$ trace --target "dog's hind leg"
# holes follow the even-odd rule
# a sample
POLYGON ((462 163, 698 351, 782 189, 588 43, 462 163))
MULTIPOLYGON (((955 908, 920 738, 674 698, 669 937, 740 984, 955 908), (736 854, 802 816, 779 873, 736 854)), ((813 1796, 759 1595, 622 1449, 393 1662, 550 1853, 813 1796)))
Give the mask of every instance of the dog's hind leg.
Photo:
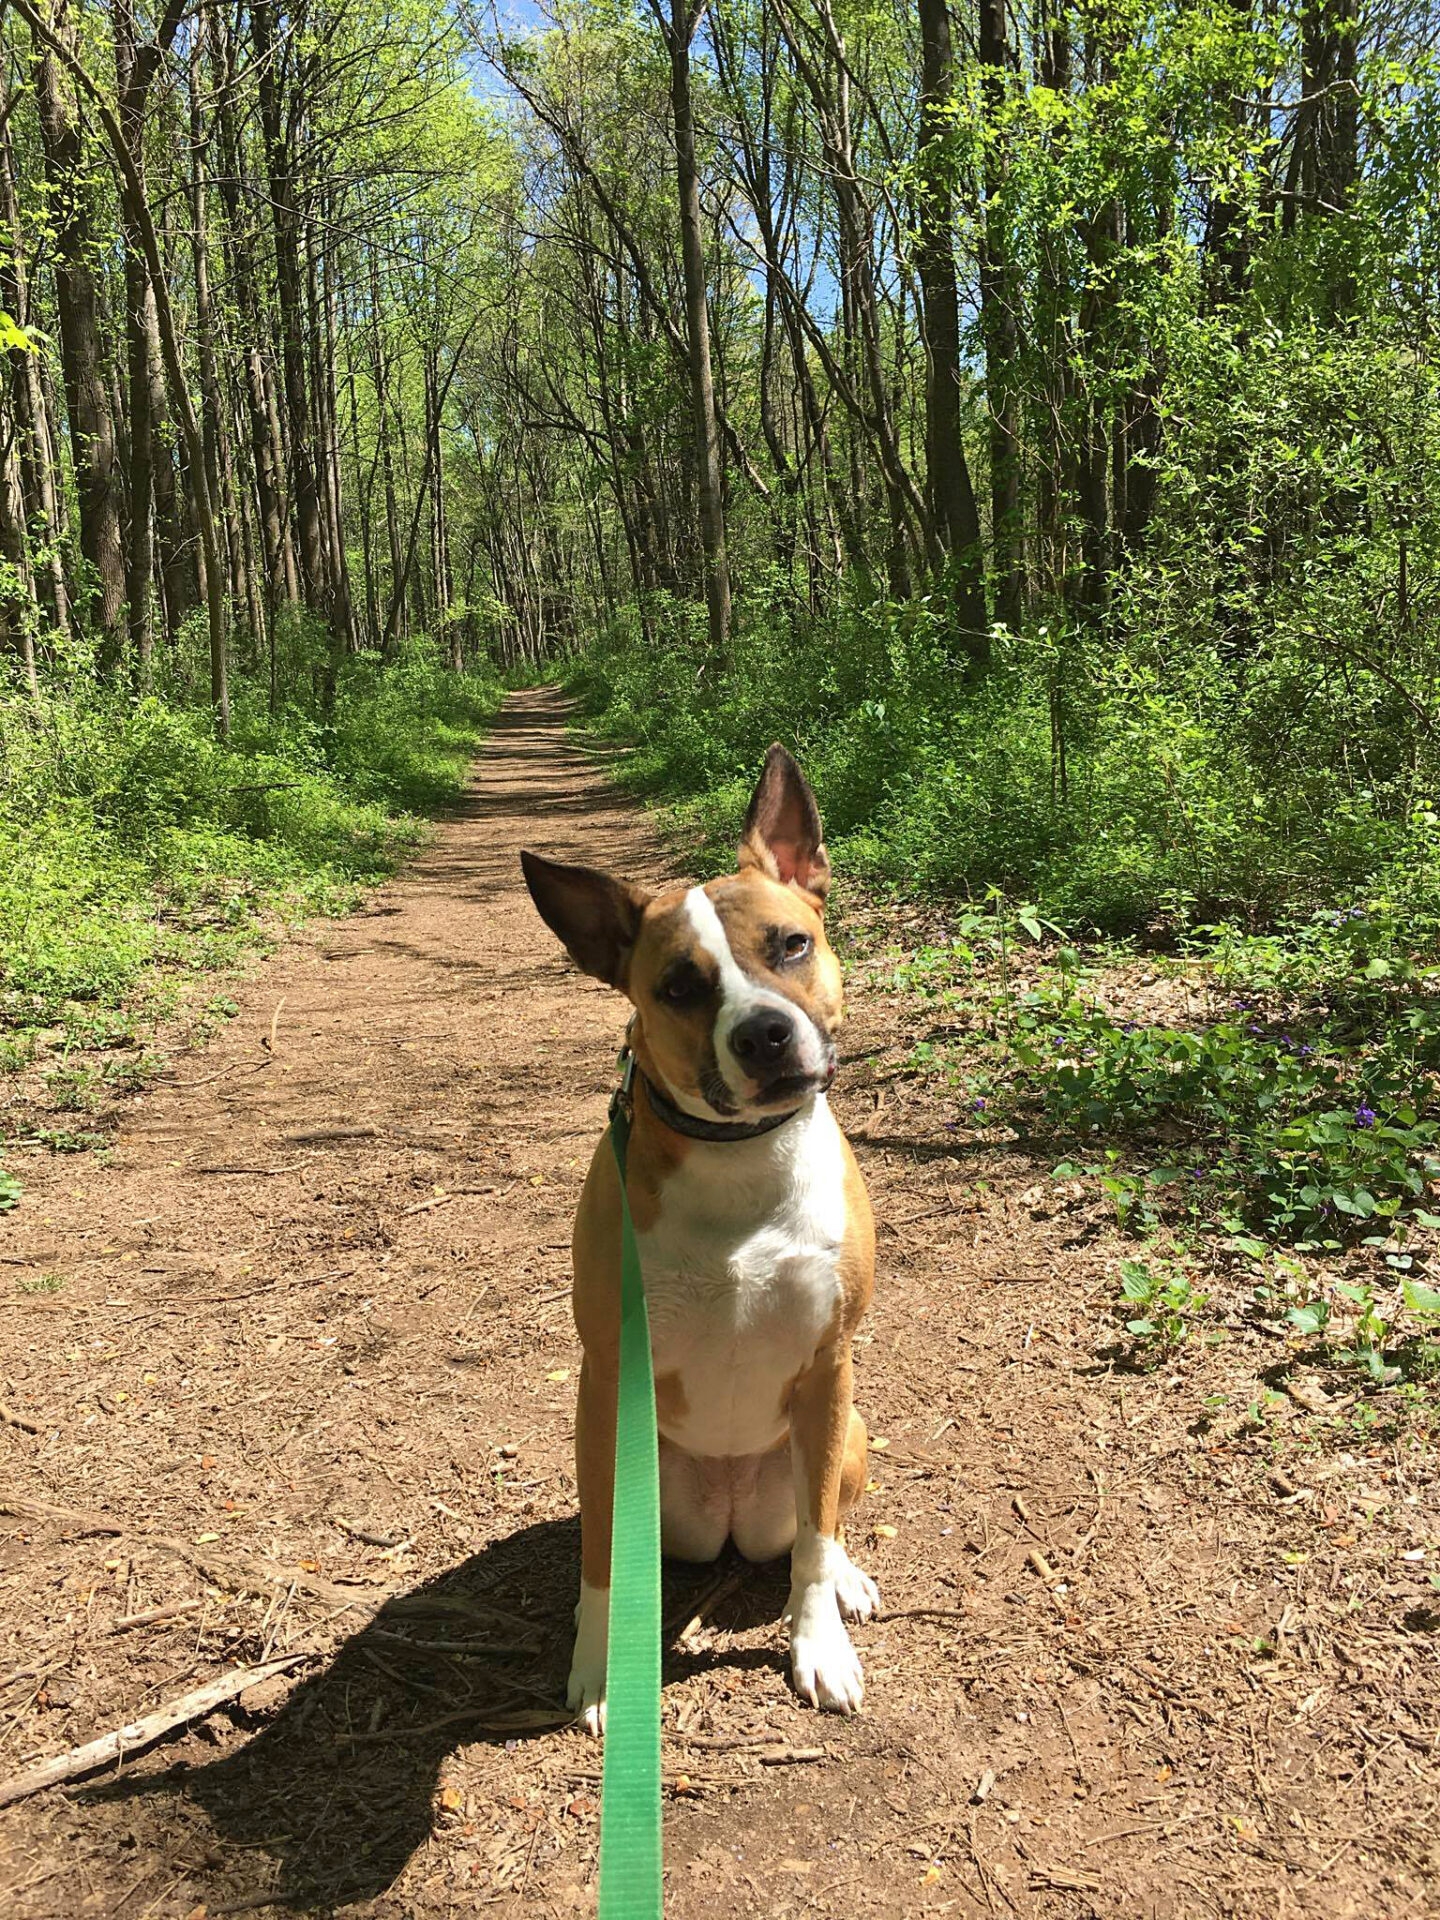
POLYGON ((788 1433, 778 1446, 765 1453, 732 1461, 732 1508, 731 1531, 737 1550, 747 1559, 758 1564, 778 1558, 792 1549, 796 1531, 795 1487, 788 1433))
POLYGON ((686 1561, 706 1563, 717 1558, 730 1532, 730 1496, 726 1462, 707 1460, 692 1455, 662 1434, 659 1439, 659 1469, 662 1547, 665 1553, 686 1561))

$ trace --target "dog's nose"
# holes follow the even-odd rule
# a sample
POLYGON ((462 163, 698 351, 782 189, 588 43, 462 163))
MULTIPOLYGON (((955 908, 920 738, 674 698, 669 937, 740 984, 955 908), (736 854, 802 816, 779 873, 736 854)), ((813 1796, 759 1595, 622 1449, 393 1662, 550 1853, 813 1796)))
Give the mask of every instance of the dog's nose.
POLYGON ((795 1030, 793 1021, 782 1010, 767 1008, 742 1020, 731 1033, 730 1045, 737 1058, 748 1066, 762 1068, 774 1065, 784 1057, 793 1042, 795 1030))

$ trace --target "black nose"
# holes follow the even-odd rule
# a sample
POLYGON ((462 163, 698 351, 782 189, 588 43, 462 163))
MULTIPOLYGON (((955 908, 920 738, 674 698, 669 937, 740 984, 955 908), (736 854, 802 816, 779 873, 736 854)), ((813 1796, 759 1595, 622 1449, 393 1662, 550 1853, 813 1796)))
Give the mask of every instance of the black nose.
POLYGON ((776 1009, 768 1008, 749 1016, 738 1024, 730 1036, 730 1045, 737 1058, 749 1065, 757 1067, 771 1066, 782 1059, 792 1044, 795 1031, 794 1024, 788 1015, 776 1009))

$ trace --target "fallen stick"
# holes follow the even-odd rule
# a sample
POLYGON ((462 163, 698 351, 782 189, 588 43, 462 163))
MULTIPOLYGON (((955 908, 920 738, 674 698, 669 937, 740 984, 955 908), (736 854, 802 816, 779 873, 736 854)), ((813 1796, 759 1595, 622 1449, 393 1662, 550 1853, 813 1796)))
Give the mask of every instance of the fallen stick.
POLYGON ((818 1762, 829 1758, 826 1746, 796 1746, 785 1743, 777 1736, 717 1736, 689 1734, 681 1736, 682 1743, 691 1748, 713 1752, 751 1752, 764 1766, 772 1766, 818 1762))
POLYGON ((82 1511, 8 1492, 0 1492, 0 1514, 27 1521, 58 1521, 72 1534, 122 1535, 129 1529, 109 1516, 82 1511))
POLYGON ((243 1062, 237 1062, 214 1073, 189 1081, 177 1081, 170 1083, 178 1090, 187 1091, 200 1088, 238 1072, 243 1072, 248 1075, 265 1070, 271 1063, 268 1057, 255 1065, 246 1067, 243 1062))
POLYGON ((14 1410, 4 1403, 0 1401, 0 1423, 11 1426, 37 1436, 41 1430, 40 1425, 14 1410))
POLYGON ((745 1578, 745 1569, 736 1569, 722 1575, 693 1603, 688 1603, 672 1613, 665 1622, 666 1630, 672 1630, 676 1623, 683 1620, 685 1624, 677 1637, 682 1642, 702 1626, 707 1615, 717 1606, 740 1588, 745 1578))
POLYGON ((308 1652, 291 1653, 251 1667, 234 1669, 159 1709, 112 1732, 0 1782, 0 1808, 97 1769, 151 1745, 176 1728, 204 1716, 260 1681, 312 1657, 308 1652))
POLYGON ((201 1597, 161 1605, 116 1619, 109 1630, 116 1634, 147 1625, 156 1624, 186 1615, 203 1607, 207 1602, 201 1597))

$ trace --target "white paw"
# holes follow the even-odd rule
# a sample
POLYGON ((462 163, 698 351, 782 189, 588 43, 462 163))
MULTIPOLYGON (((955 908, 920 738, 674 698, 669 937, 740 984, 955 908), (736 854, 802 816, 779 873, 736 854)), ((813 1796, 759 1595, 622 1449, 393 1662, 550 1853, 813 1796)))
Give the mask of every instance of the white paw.
POLYGON ((837 1603, 842 1617, 847 1621, 866 1622, 880 1611, 880 1598, 876 1582, 846 1557, 845 1565, 837 1569, 834 1578, 837 1603))
POLYGON ((606 1722, 605 1670, 603 1666, 584 1668, 577 1663, 571 1668, 567 1691, 567 1706, 575 1712, 576 1723, 595 1738, 604 1734, 606 1722))
POLYGON ((792 1676, 797 1693, 812 1706, 849 1715, 859 1711, 865 1694, 861 1664, 841 1619, 834 1588, 828 1582, 793 1594, 787 1616, 790 1624, 792 1676))
POLYGON ((582 1582, 580 1599, 576 1609, 576 1636, 567 1690, 567 1706, 575 1712, 577 1723, 593 1736, 599 1737, 605 1731, 609 1591, 593 1588, 582 1582))

